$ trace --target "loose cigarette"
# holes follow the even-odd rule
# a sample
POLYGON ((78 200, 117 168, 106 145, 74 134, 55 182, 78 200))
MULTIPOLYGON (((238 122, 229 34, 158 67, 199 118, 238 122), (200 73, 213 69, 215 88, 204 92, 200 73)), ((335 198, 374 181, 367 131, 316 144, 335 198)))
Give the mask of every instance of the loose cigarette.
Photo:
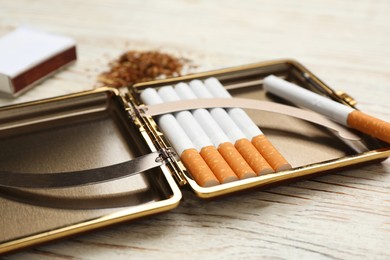
MULTIPOLYGON (((262 155, 275 171, 280 171, 290 169, 292 168, 290 164, 287 161, 278 151, 266 137, 256 124, 252 120, 243 109, 239 108, 226 109, 229 115, 245 135, 252 143, 260 153, 262 155)), ((209 78, 205 80, 205 85, 206 87, 214 97, 223 98, 233 98, 230 94, 216 78, 209 78)))
MULTIPOLYGON (((211 115, 213 118, 228 137, 245 160, 255 172, 259 175, 274 172, 272 168, 260 154, 249 140, 247 140, 244 134, 229 116, 225 110, 221 108, 214 108, 209 110, 211 115)), ((190 81, 190 88, 195 94, 198 98, 211 98, 213 97, 201 81, 197 80, 190 81)))
MULTIPOLYGON (((194 143, 195 147, 200 153, 200 154, 212 171, 217 178, 221 183, 226 183, 238 180, 238 178, 225 160, 215 147, 213 146, 211 141, 193 116, 190 111, 181 111, 174 114, 177 121, 187 135, 194 143)), ((174 89, 170 86, 159 88, 158 93, 164 102, 169 102, 176 101, 180 100, 174 89)))
MULTIPOLYGON (((194 145, 176 120, 174 116, 170 114, 160 116, 156 121, 168 139, 179 156, 181 160, 196 182, 203 187, 208 187, 218 185, 220 183, 194 146, 194 145)), ((144 103, 148 105, 158 104, 163 102, 156 91, 155 89, 147 88, 141 94, 141 98, 144 103)))
POLYGON ((358 130, 362 132, 373 136, 385 142, 390 143, 390 123, 384 121, 366 114, 357 110, 354 110, 348 115, 347 122, 349 126, 358 130))
POLYGON ((272 75, 270 75, 264 79, 264 88, 268 91, 274 94, 292 102, 297 105, 302 106, 324 115, 341 124, 358 130, 388 143, 390 143, 390 123, 384 121, 374 117, 365 114, 357 110, 310 91, 272 75))
MULTIPOLYGON (((231 168, 240 179, 255 177, 256 175, 253 169, 249 165, 230 141, 229 139, 223 131, 215 121, 210 114, 206 109, 197 109, 191 112, 194 117, 213 143, 216 148, 217 146, 219 152, 229 165, 231 168)), ((177 94, 182 100, 197 99, 196 95, 192 91, 188 85, 184 83, 180 83, 175 86, 175 90, 177 94)))

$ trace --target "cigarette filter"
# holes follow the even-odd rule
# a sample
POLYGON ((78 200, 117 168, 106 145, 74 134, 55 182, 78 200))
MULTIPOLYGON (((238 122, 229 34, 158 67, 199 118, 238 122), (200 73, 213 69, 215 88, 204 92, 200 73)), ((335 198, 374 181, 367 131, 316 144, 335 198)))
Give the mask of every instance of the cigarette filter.
POLYGON ((272 75, 270 75, 264 79, 264 88, 268 91, 274 94, 292 102, 297 105, 305 107, 324 115, 341 124, 358 130, 388 143, 390 143, 390 123, 384 121, 374 117, 365 114, 357 110, 310 91, 272 75))
MULTIPOLYGON (((239 178, 243 179, 257 176, 254 171, 249 165, 230 141, 229 139, 223 131, 215 121, 210 114, 206 109, 197 109, 192 112, 193 116, 212 141, 215 147, 218 147, 219 152, 239 178)), ((184 83, 180 83, 175 86, 175 90, 178 95, 182 100, 197 99, 196 95, 192 91, 188 85, 184 83)))
MULTIPOLYGON (((175 113, 175 117, 179 124, 187 135, 189 139, 193 141, 197 150, 200 151, 200 154, 215 175, 221 183, 226 183, 238 180, 238 178, 228 164, 221 155, 215 147, 213 146, 211 141, 193 116, 189 111, 183 111, 175 113)), ((167 86, 159 89, 158 93, 164 102, 168 102, 177 101, 181 99, 179 97, 171 86, 167 86)))
MULTIPOLYGON (((220 184, 218 180, 196 149, 194 145, 176 120, 174 116, 170 114, 166 114, 159 117, 157 121, 158 124, 180 157, 181 160, 193 177, 196 182, 201 186, 206 187, 214 186, 220 184)), ((154 89, 148 88, 141 93, 141 99, 145 104, 150 105, 162 103, 163 101, 154 89)))
MULTIPOLYGON (((267 174, 275 171, 272 168, 251 143, 249 140, 247 140, 244 134, 229 116, 225 110, 221 108, 214 108, 209 110, 213 118, 224 132, 229 138, 231 142, 233 142, 235 147, 250 166, 258 175, 263 174, 267 174)), ((190 81, 190 87, 195 94, 199 98, 211 98, 213 97, 201 81, 197 80, 190 81)))
MULTIPOLYGON (((272 144, 259 128, 252 120, 243 109, 239 108, 233 108, 231 109, 227 109, 229 115, 238 126, 245 135, 247 137, 275 171, 279 171, 286 170, 291 168, 291 166, 286 160, 272 144)), ((214 97, 223 98, 233 98, 230 94, 216 78, 209 78, 205 81, 205 85, 214 97)))

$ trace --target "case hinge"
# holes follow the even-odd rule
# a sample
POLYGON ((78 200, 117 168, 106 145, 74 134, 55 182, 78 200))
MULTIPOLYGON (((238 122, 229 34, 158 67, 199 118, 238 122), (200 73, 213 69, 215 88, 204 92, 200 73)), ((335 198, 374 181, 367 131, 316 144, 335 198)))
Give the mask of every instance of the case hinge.
POLYGON ((164 148, 159 150, 159 155, 157 159, 156 157, 156 162, 165 162, 169 160, 169 159, 175 155, 175 153, 169 148, 164 148))
POLYGON ((163 148, 159 150, 160 156, 155 160, 159 161, 167 163, 167 162, 171 162, 171 169, 173 176, 176 180, 179 185, 182 186, 187 184, 187 182, 183 175, 183 170, 180 166, 178 161, 175 159, 176 153, 169 147, 165 148, 163 148))
POLYGON ((156 162, 164 162, 170 169, 172 175, 180 186, 186 185, 188 180, 184 177, 183 168, 180 164, 176 159, 176 154, 173 149, 169 147, 163 137, 156 131, 156 127, 148 118, 143 116, 147 107, 140 106, 134 107, 134 99, 132 95, 127 91, 123 91, 122 95, 122 99, 126 110, 129 116, 133 121, 141 130, 151 134, 152 138, 156 145, 160 156, 156 158, 156 162))

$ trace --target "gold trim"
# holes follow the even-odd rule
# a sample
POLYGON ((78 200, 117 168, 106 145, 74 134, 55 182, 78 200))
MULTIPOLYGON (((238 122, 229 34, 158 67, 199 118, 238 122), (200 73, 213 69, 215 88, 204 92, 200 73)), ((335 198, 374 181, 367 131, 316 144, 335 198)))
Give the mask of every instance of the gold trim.
POLYGON ((26 247, 34 246, 40 244, 50 241, 88 231, 89 230, 100 228, 114 224, 142 217, 167 211, 177 207, 181 198, 181 191, 173 193, 177 194, 165 201, 157 202, 154 204, 155 208, 145 210, 140 208, 145 206, 134 207, 136 208, 121 211, 88 221, 65 227, 45 232, 35 235, 0 244, 0 255, 10 251, 12 251, 26 247))
POLYGON ((390 156, 390 147, 387 148, 379 149, 356 155, 349 156, 324 162, 299 167, 289 170, 251 178, 208 188, 201 187, 191 180, 191 185, 198 196, 206 199, 216 197, 251 188, 263 186, 279 182, 290 180, 301 177, 307 177, 315 174, 345 167, 364 163, 377 160, 382 160, 390 156))
POLYGON ((249 70, 256 69, 261 67, 276 66, 284 66, 282 67, 291 66, 298 67, 300 64, 294 60, 286 59, 280 60, 268 61, 238 66, 203 72, 177 77, 152 81, 139 83, 132 86, 132 88, 138 92, 143 89, 147 87, 156 87, 166 85, 170 85, 171 83, 175 83, 181 81, 189 81, 195 79, 200 79, 210 77, 217 77, 220 75, 233 73, 240 72, 245 70, 249 70))

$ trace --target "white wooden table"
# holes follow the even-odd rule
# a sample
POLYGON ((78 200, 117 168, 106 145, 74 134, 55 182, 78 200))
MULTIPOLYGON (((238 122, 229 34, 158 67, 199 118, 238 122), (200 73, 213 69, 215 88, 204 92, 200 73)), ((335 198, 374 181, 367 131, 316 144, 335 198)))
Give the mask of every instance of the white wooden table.
MULTIPOLYGON (((358 100, 360 109, 390 122, 390 2, 385 0, 273 1, 208 1, 204 0, 164 1, 86 0, 82 1, 2 0, 0 4, 0 36, 21 25, 70 36, 76 39, 78 48, 78 60, 76 64, 47 80, 16 100, 0 99, 0 105, 39 99, 90 89, 96 82, 97 75, 105 69, 108 62, 126 50, 161 50, 187 57, 199 66, 196 70, 206 70, 280 58, 294 58, 309 68, 335 89, 342 89, 358 100)), ((344 259, 390 259, 390 161, 298 182, 264 191, 257 191, 206 202, 185 191, 179 208, 167 213, 105 229, 7 256, 5 259, 109 259, 148 258, 167 259, 194 258, 215 259, 223 258, 344 259)))

